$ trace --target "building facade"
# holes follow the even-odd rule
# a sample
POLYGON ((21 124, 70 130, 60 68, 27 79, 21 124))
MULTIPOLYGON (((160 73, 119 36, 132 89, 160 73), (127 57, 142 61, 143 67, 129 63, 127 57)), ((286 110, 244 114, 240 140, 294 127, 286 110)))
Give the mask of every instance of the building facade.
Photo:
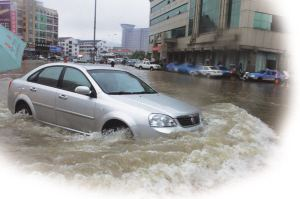
MULTIPOLYGON (((59 38, 59 46, 63 49, 62 54, 64 56, 72 57, 76 57, 79 55, 85 55, 92 56, 92 54, 94 50, 94 40, 81 40, 70 37, 63 37, 59 38)), ((97 56, 98 56, 102 53, 108 52, 108 49, 107 42, 102 40, 96 40, 97 56)))
POLYGON ((63 38, 59 38, 59 40, 58 44, 62 49, 62 55, 64 56, 73 57, 77 57, 79 54, 79 40, 75 39, 71 37, 61 37, 63 38))
MULTIPOLYGON (((92 53, 94 50, 94 40, 79 40, 79 50, 80 54, 84 55, 88 55, 92 53)), ((97 56, 104 52, 108 52, 108 49, 107 42, 102 40, 96 40, 97 56)))
POLYGON ((122 30, 122 48, 131 50, 132 51, 142 51, 146 52, 148 51, 149 41, 148 43, 149 33, 149 28, 135 28, 135 25, 127 24, 121 24, 122 30))
POLYGON ((0 1, 0 24, 4 26, 6 28, 12 32, 17 33, 17 7, 15 2, 7 1, 0 1))
POLYGON ((56 10, 51 9, 43 7, 42 3, 37 2, 36 6, 35 15, 35 25, 34 30, 35 33, 34 38, 36 51, 40 52, 42 54, 46 54, 50 52, 51 54, 50 47, 53 46, 57 46, 58 44, 58 14, 56 10))
POLYGON ((149 44, 154 58, 164 60, 168 63, 173 62, 187 62, 195 64, 216 65, 220 64, 228 66, 241 66, 248 71, 258 71, 266 68, 283 69, 287 66, 287 47, 284 43, 287 34, 282 26, 283 17, 281 15, 280 10, 270 5, 270 1, 266 0, 150 0, 151 4, 149 44))
MULTIPOLYGON (((10 26, 6 25, 11 31, 15 33, 27 43, 25 51, 29 51, 33 54, 39 54, 48 55, 50 52, 50 47, 58 45, 58 14, 56 10, 49 9, 44 7, 42 3, 35 0, 12 0, 6 1, 0 0, 0 13, 6 13, 8 9, 7 6, 3 8, 3 4, 10 4, 9 14, 11 22, 9 22, 10 26)), ((7 18, 8 14, 3 14, 7 18)), ((0 23, 3 24, 1 21, 1 14, 0 17, 0 23)))

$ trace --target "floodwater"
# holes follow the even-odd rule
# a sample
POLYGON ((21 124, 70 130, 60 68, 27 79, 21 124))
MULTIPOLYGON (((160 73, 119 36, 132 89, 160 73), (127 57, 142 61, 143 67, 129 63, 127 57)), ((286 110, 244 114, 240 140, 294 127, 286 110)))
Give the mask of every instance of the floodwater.
POLYGON ((89 136, 80 135, 39 123, 30 118, 11 114, 7 109, 6 98, 9 79, 14 76, 10 74, 0 80, 0 152, 13 164, 20 170, 35 175, 42 175, 61 181, 70 182, 95 190, 122 190, 132 192, 142 190, 153 193, 171 193, 200 192, 210 189, 234 179, 239 179, 263 170, 279 140, 278 123, 282 119, 283 111, 287 108, 285 96, 287 96, 288 88, 271 84, 242 82, 231 80, 209 79, 156 71, 154 72, 136 70, 128 67, 121 67, 136 74, 147 82, 158 91, 165 93, 201 108, 205 119, 205 126, 203 130, 195 133, 178 134, 167 138, 163 138, 140 140, 129 140, 122 136, 122 132, 108 137, 102 137, 100 133, 95 132, 89 136))

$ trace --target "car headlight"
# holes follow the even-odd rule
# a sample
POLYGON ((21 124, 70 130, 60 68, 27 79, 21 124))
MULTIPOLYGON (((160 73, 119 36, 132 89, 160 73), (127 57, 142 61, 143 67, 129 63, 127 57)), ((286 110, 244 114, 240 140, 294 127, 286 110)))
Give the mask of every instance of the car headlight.
POLYGON ((161 128, 162 127, 173 127, 177 126, 177 125, 174 119, 171 117, 167 115, 161 114, 151 114, 149 117, 149 123, 151 127, 161 128))

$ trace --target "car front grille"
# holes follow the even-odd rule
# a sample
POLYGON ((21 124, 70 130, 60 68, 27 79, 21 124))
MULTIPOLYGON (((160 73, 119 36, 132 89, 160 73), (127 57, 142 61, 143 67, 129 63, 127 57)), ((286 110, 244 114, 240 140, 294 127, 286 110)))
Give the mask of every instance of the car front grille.
POLYGON ((182 127, 186 127, 195 126, 200 124, 200 119, 199 114, 194 114, 196 115, 192 115, 182 116, 177 118, 178 121, 182 127))

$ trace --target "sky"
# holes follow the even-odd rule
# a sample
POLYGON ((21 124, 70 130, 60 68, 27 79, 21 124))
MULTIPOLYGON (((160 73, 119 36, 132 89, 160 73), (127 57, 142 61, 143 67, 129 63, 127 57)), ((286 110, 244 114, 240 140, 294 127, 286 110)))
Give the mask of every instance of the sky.
MULTIPOLYGON (((149 0, 97 0, 97 31, 96 38, 117 44, 121 44, 122 32, 120 24, 124 23, 136 25, 137 28, 142 28, 149 27, 149 19, 150 5, 149 0)), ((46 7, 57 10, 59 15, 59 37, 73 37, 77 39, 93 39, 93 30, 94 8, 94 0, 39 0, 44 3, 45 8, 46 7)))

